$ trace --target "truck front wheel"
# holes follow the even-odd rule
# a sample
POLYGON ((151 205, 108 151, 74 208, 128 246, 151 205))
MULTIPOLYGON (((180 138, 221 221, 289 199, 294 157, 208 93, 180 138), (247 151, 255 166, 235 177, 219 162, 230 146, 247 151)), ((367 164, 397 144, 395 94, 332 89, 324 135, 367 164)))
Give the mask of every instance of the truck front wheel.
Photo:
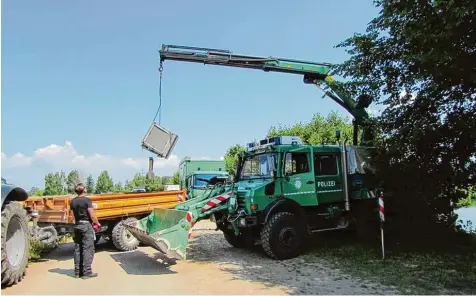
POLYGON ((1 215, 1 246, 2 250, 1 255, 1 280, 2 286, 10 286, 17 283, 22 280, 23 277, 28 264, 30 243, 29 238, 29 231, 27 221, 27 215, 21 203, 15 202, 10 202, 3 208, 1 215))
POLYGON ((139 246, 139 242, 130 232, 125 229, 124 225, 138 220, 134 217, 130 217, 126 219, 117 223, 114 227, 112 231, 112 241, 115 247, 119 250, 124 251, 129 251, 134 250, 139 246))
POLYGON ((273 215, 264 226, 261 232, 261 240, 262 248, 269 257, 273 259, 282 260, 293 258, 299 255, 303 240, 303 234, 304 232, 300 222, 294 214, 287 212, 280 212, 273 215))
POLYGON ((227 242, 231 245, 236 248, 249 248, 253 247, 254 243, 253 236, 252 238, 251 234, 245 233, 241 233, 237 236, 235 235, 233 231, 223 231, 224 237, 227 242))

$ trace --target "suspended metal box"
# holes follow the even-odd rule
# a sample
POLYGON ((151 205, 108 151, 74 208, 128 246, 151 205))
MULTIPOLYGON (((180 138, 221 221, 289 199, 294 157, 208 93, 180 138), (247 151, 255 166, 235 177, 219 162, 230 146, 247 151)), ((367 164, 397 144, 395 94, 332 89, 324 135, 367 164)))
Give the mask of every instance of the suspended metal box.
POLYGON ((175 145, 178 140, 178 136, 165 129, 154 122, 149 129, 142 141, 142 148, 147 150, 163 158, 168 159, 173 150, 175 145))

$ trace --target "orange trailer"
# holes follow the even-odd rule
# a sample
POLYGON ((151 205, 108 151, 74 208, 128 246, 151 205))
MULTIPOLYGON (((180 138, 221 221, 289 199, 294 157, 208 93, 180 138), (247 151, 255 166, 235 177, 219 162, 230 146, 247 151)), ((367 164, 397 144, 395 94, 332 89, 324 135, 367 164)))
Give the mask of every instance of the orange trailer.
MULTIPOLYGON (((123 193, 94 195, 90 196, 97 216, 101 224, 101 228, 96 235, 96 243, 102 238, 112 241, 116 248, 123 251, 129 251, 137 248, 139 241, 134 237, 123 227, 123 223, 127 223, 138 220, 148 215, 155 208, 173 208, 180 202, 186 199, 187 193, 185 189, 180 191, 149 192, 147 193, 123 193)), ((70 195, 54 196, 31 197, 24 201, 24 206, 33 218, 32 234, 42 242, 51 243, 55 242, 65 235, 73 233, 74 218, 70 206, 70 202, 74 196, 70 195)))

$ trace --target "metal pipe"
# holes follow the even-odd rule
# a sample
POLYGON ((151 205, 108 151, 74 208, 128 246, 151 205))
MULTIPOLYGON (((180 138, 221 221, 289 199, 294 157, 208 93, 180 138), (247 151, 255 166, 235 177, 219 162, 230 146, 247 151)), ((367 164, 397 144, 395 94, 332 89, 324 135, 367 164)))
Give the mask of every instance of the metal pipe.
POLYGON ((350 211, 350 203, 349 196, 347 172, 347 159, 346 146, 347 138, 343 140, 342 145, 342 151, 341 155, 342 163, 343 186, 344 195, 345 199, 345 209, 346 211, 350 211))
POLYGON ((153 169, 154 167, 154 159, 153 157, 149 157, 149 166, 148 171, 149 177, 152 177, 154 173, 153 169))

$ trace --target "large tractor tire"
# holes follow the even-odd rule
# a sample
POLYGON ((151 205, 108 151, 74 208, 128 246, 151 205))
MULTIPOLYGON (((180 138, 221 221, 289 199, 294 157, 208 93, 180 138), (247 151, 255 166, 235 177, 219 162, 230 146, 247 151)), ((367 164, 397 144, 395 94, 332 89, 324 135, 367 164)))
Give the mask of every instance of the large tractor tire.
POLYGON ((140 242, 130 233, 125 228, 123 224, 125 223, 127 224, 138 220, 134 217, 130 217, 126 219, 117 223, 114 227, 112 231, 112 241, 114 245, 118 250, 123 251, 129 251, 137 249, 140 242))
POLYGON ((287 212, 280 212, 273 215, 263 227, 260 234, 262 247, 268 257, 278 260, 290 259, 296 257, 300 254, 304 237, 304 230, 300 221, 294 214, 287 212))
POLYGON ((2 250, 1 255, 1 279, 2 287, 14 285, 23 279, 28 264, 30 244, 30 237, 27 219, 27 214, 22 205, 17 202, 11 202, 6 204, 1 214, 1 246, 2 250))

